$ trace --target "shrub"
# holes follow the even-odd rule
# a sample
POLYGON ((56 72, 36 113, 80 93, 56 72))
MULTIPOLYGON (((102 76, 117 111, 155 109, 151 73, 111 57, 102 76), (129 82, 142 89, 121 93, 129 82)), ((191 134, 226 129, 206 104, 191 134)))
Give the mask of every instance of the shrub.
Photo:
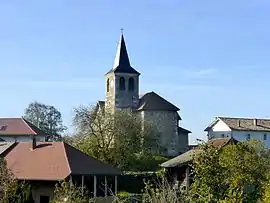
POLYGON ((31 188, 29 184, 25 182, 17 180, 11 172, 6 166, 6 162, 4 159, 0 159, 0 202, 9 203, 9 202, 16 203, 30 203, 34 202, 32 198, 31 192, 31 188))
POLYGON ((86 203, 90 202, 90 198, 88 194, 87 190, 81 187, 75 186, 77 185, 72 185, 68 182, 63 182, 59 184, 56 184, 54 192, 54 200, 50 202, 55 203, 65 203, 63 202, 70 203, 86 203))

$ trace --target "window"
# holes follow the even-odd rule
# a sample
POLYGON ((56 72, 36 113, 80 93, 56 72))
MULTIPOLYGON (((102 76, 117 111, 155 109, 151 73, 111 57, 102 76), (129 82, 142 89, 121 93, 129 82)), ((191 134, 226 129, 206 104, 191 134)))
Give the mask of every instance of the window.
POLYGON ((248 142, 250 139, 250 134, 247 134, 246 139, 248 142))
POLYGON ((49 196, 41 195, 40 198, 40 203, 49 203, 50 201, 50 197, 49 196))
POLYGON ((223 139, 225 135, 223 134, 221 134, 221 136, 223 139))
POLYGON ((131 76, 131 78, 129 78, 128 83, 128 88, 129 92, 133 92, 134 90, 134 80, 131 76))
POLYGON ((267 134, 264 134, 264 140, 267 140, 267 134))
POLYGON ((109 85, 110 82, 108 78, 107 81, 107 85, 106 83, 107 87, 106 85, 107 91, 108 92, 109 92, 109 88, 110 84, 109 85))
POLYGON ((119 89, 121 90, 125 90, 125 78, 124 77, 120 77, 119 84, 119 89))

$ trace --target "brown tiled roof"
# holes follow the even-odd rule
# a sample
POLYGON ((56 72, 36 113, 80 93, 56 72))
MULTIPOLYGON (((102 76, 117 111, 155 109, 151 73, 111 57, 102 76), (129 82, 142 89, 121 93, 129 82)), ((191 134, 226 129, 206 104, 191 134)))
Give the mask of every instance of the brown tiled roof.
POLYGON ((241 118, 223 117, 217 117, 215 121, 206 128, 205 131, 206 131, 213 126, 220 120, 224 122, 230 129, 240 131, 265 131, 269 132, 270 130, 270 119, 266 119, 250 118, 241 118))
POLYGON ((18 179, 25 180, 63 180, 71 174, 86 175, 94 174, 99 175, 99 174, 110 175, 116 175, 121 174, 121 171, 109 165, 95 159, 89 156, 67 144, 63 142, 46 142, 38 143, 38 147, 33 150, 31 147, 32 142, 19 142, 21 143, 16 143, 16 145, 9 153, 4 156, 7 161, 7 165, 18 179))
POLYGON ((23 118, 0 118, 0 135, 41 135, 39 134, 45 135, 45 133, 33 124, 23 118))
POLYGON ((238 141, 236 139, 229 137, 225 138, 217 138, 209 140, 208 143, 209 144, 216 147, 223 147, 227 145, 228 144, 233 143, 237 143, 238 141))
MULTIPOLYGON (((201 150, 197 147, 194 148, 182 154, 167 161, 161 164, 161 167, 169 168, 171 167, 182 166, 187 164, 191 162, 193 158, 193 156, 199 153, 200 153, 201 150)), ((223 147, 230 143, 234 143, 239 142, 233 138, 217 138, 209 141, 208 140, 208 144, 212 145, 216 147, 223 147)))
POLYGON ((153 91, 145 94, 140 98, 139 104, 137 108, 137 110, 156 110, 173 111, 179 111, 180 109, 171 103, 160 96, 154 92, 153 91))

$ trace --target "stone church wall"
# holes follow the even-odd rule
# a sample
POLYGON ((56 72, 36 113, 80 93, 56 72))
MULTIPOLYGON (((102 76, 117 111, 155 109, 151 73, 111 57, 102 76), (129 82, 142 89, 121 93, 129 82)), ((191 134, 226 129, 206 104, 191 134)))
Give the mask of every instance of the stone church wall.
POLYGON ((157 129, 157 131, 161 133, 161 145, 167 149, 167 153, 165 153, 165 155, 170 156, 174 156, 179 154, 178 149, 178 129, 177 114, 176 112, 166 111, 142 111, 141 114, 143 120, 150 122, 153 126, 153 127, 157 129))
POLYGON ((185 133, 179 133, 178 138, 178 147, 177 147, 179 152, 182 153, 183 153, 189 150, 188 147, 188 133, 184 134, 185 133))

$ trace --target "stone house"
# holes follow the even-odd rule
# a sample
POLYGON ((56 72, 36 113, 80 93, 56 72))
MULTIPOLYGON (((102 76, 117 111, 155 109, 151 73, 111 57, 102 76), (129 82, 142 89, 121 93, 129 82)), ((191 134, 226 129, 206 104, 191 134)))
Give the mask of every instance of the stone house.
POLYGON ((36 140, 41 142, 45 141, 46 137, 46 133, 44 132, 36 126, 27 120, 23 118, 0 118, 0 142, 27 142, 32 141, 32 140, 34 136, 36 140))
POLYGON ((217 117, 205 130, 207 133, 208 139, 230 137, 240 141, 257 140, 264 142, 265 146, 269 148, 270 148, 270 119, 248 118, 243 118, 223 117, 217 117))
MULTIPOLYGON (((161 138, 160 143, 165 150, 164 155, 169 156, 175 156, 188 150, 188 134, 192 132, 179 126, 181 118, 178 112, 180 109, 176 106, 156 93, 152 91, 139 96, 139 81, 140 73, 131 66, 123 34, 121 34, 113 67, 110 71, 105 74, 105 82, 106 88, 105 95, 105 101, 99 101, 96 106, 100 111, 104 112, 105 110, 114 111, 117 109, 132 109, 136 114, 142 118, 142 121, 146 121, 152 124, 155 129, 161 134, 161 138)), ((142 129, 144 124, 142 123, 142 129)))
POLYGON ((66 143, 62 142, 43 142, 37 143, 34 138, 33 142, 3 143, 0 146, 0 156, 6 160, 7 166, 18 180, 22 180, 28 182, 31 186, 32 197, 35 203, 49 203, 53 198, 55 184, 56 184, 62 181, 68 181, 73 184, 87 188, 93 198, 108 196, 111 196, 110 192, 117 193, 117 177, 123 173, 120 170, 87 155, 66 143))

